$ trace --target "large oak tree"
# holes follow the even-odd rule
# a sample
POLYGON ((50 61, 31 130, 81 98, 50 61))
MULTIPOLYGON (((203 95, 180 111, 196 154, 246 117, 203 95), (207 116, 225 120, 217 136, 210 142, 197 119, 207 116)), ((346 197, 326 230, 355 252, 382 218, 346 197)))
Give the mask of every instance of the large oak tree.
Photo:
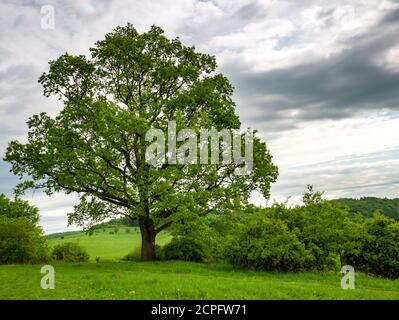
POLYGON ((45 113, 32 116, 28 122, 29 130, 27 143, 11 141, 4 160, 11 162, 13 173, 26 178, 16 188, 17 195, 29 188, 39 188, 50 194, 60 191, 79 194, 80 202, 68 216, 69 222, 89 227, 107 218, 120 215, 138 219, 142 238, 142 259, 147 260, 155 259, 155 238, 160 231, 166 229, 173 223, 183 222, 186 214, 204 215, 216 211, 226 213, 246 203, 252 191, 259 190, 265 197, 269 196, 270 185, 277 177, 277 169, 265 144, 255 137, 253 143, 253 171, 246 175, 237 175, 233 173, 238 164, 233 162, 216 164, 174 164, 166 162, 156 167, 146 162, 145 153, 149 144, 144 137, 150 128, 157 128, 166 131, 169 119, 176 121, 178 128, 193 128, 240 129, 240 124, 232 99, 233 87, 225 76, 216 72, 216 62, 213 56, 199 53, 192 47, 184 46, 178 38, 171 40, 165 37, 162 29, 155 26, 140 35, 132 25, 122 27, 118 27, 90 49, 91 57, 73 56, 66 53, 50 63, 49 71, 43 74, 39 80, 46 96, 57 95, 63 103, 61 112, 54 119, 45 113))

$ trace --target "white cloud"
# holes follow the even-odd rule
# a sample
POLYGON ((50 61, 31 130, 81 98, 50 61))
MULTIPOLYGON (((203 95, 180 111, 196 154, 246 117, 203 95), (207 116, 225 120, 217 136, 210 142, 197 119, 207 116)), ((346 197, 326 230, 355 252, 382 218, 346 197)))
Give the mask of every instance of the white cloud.
POLYGON ((320 190, 325 190, 328 198, 353 197, 371 195, 383 197, 399 197, 399 146, 397 138, 399 134, 399 118, 389 118, 378 116, 355 118, 338 121, 329 121, 304 125, 297 129, 283 133, 276 139, 268 143, 280 171, 279 180, 272 186, 272 197, 282 202, 289 196, 293 196, 290 203, 298 203, 307 183, 312 184, 320 190))
POLYGON ((67 213, 73 212, 73 207, 78 201, 77 195, 67 195, 62 193, 58 193, 54 194, 50 197, 40 192, 31 192, 26 194, 23 198, 28 201, 32 205, 36 206, 40 212, 40 224, 43 228, 46 233, 57 232, 67 230, 75 230, 78 228, 73 225, 68 227, 67 220, 67 213))
MULTIPOLYGON (((349 155, 358 154, 366 154, 399 146, 397 137, 399 137, 399 119, 375 115, 371 115, 337 121, 323 121, 301 124, 299 128, 279 134, 279 136, 268 144, 280 165, 290 166, 316 163, 349 155)), ((265 130, 265 135, 267 138, 267 131, 265 130)))

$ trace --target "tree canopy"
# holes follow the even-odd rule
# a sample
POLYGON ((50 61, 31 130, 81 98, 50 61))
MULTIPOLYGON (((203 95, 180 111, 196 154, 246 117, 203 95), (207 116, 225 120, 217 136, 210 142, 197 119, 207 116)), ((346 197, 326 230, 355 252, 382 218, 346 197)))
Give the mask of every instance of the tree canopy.
POLYGON ((15 219, 19 218, 23 219, 32 224, 37 224, 39 220, 39 212, 37 208, 29 204, 28 202, 18 198, 11 200, 4 195, 5 194, 0 194, 0 217, 15 219))
POLYGON ((382 198, 372 197, 362 197, 359 199, 344 198, 340 199, 332 200, 331 201, 339 202, 347 206, 352 214, 360 213, 368 217, 371 217, 375 211, 380 210, 386 215, 399 220, 399 198, 393 199, 382 198))
POLYGON ((217 65, 213 56, 196 52, 195 48, 184 46, 179 38, 168 39, 161 28, 152 25, 149 31, 139 34, 132 24, 118 27, 90 49, 91 56, 64 54, 50 63, 49 71, 43 74, 39 80, 43 87, 45 96, 59 96, 63 108, 55 118, 43 113, 31 117, 28 122, 29 131, 27 144, 16 141, 10 142, 4 159, 12 163, 12 173, 27 178, 16 187, 17 195, 29 188, 40 188, 50 195, 55 192, 78 193, 80 201, 69 215, 69 222, 88 227, 93 224, 116 215, 138 218, 142 239, 142 258, 148 260, 155 259, 155 238, 157 233, 167 228, 173 223, 183 223, 186 214, 202 216, 215 211, 227 212, 246 204, 252 191, 259 190, 266 199, 269 195, 270 184, 276 180, 278 171, 266 146, 255 134, 253 140, 253 170, 245 175, 236 175, 234 170, 241 165, 233 162, 214 164, 175 164, 167 162, 159 166, 153 166, 146 162, 146 149, 151 143, 145 139, 148 129, 156 128, 166 132, 169 120, 176 121, 177 129, 190 128, 198 131, 202 128, 229 129, 239 129, 241 124, 235 112, 235 104, 232 99, 233 87, 227 78, 216 71, 217 65))

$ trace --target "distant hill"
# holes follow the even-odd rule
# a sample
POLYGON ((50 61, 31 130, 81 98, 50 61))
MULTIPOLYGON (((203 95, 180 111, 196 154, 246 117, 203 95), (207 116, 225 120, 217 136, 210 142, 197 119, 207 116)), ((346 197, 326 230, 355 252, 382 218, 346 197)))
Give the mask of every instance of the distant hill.
MULTIPOLYGON (((108 221, 97 224, 93 227, 93 231, 96 230, 106 229, 110 228, 129 227, 138 227, 138 223, 137 219, 133 220, 127 217, 121 217, 123 218, 118 218, 112 219, 108 221)), ((61 237, 72 236, 78 235, 85 232, 82 230, 76 230, 78 231, 57 232, 59 233, 46 234, 47 238, 50 239, 56 239, 61 237)))
POLYGON ((138 222, 137 219, 135 219, 133 220, 127 217, 123 217, 121 218, 117 218, 110 220, 109 221, 97 224, 95 228, 98 229, 104 228, 121 227, 125 226, 128 227, 136 227, 138 226, 138 222))
POLYGON ((399 198, 393 199, 382 198, 372 197, 363 197, 359 199, 346 198, 331 200, 342 203, 349 207, 351 213, 361 213, 366 216, 371 216, 375 210, 379 210, 383 211, 383 213, 398 220, 399 220, 399 198))
POLYGON ((54 239, 62 237, 71 236, 76 235, 81 233, 83 231, 66 231, 68 232, 63 232, 48 234, 46 235, 48 239, 54 239))

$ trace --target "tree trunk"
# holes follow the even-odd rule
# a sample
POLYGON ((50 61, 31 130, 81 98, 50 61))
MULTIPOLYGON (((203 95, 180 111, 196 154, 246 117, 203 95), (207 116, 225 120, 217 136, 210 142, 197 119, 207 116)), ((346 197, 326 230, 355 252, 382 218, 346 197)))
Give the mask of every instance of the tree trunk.
POLYGON ((156 260, 155 243, 155 239, 156 235, 154 226, 152 220, 144 216, 140 216, 142 217, 139 217, 139 223, 141 234, 142 241, 141 252, 141 259, 145 261, 147 261, 156 260))

